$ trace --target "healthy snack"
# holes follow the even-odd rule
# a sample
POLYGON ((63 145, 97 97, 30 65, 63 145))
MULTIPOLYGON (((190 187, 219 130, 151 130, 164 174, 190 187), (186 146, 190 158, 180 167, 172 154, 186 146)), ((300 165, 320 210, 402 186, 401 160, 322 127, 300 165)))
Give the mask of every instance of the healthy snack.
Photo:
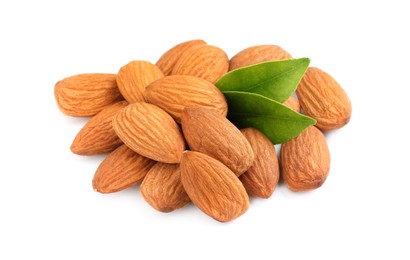
POLYGON ((168 163, 179 163, 182 154, 185 149, 185 143, 181 132, 178 126, 171 116, 161 109, 151 104, 146 103, 136 102, 119 111, 113 120, 113 128, 121 140, 130 148, 139 154, 153 160, 168 163))
POLYGON ((225 117, 226 117, 228 109, 226 101, 224 96, 220 90, 210 82, 197 77, 181 75, 171 75, 173 76, 168 76, 151 83, 145 90, 144 94, 147 101, 163 109, 167 112, 179 123, 181 122, 181 114, 184 108, 190 106, 201 107, 205 107, 210 109, 225 117))
POLYGON ((192 41, 187 41, 179 44, 170 49, 162 55, 158 61, 156 63, 157 67, 161 69, 165 76, 170 75, 175 65, 183 53, 192 48, 207 44, 206 43, 206 42, 202 40, 190 40, 192 41))
POLYGON ((183 207, 191 201, 186 192, 182 184, 180 166, 177 164, 169 164, 157 162, 148 173, 141 184, 140 191, 145 200, 155 209, 162 212, 170 212, 183 207))
POLYGON ((135 60, 120 68, 118 74, 81 74, 63 79, 55 85, 54 92, 58 107, 66 115, 82 117, 93 116, 78 133, 71 146, 72 152, 81 155, 108 154, 97 169, 92 182, 94 190, 101 193, 117 192, 140 184, 140 194, 151 207, 161 212, 171 212, 183 207, 191 202, 207 215, 220 222, 232 221, 246 212, 250 204, 250 199, 269 198, 277 188, 280 175, 289 189, 296 192, 313 190, 323 185, 330 171, 330 155, 325 136, 322 132, 343 127, 349 122, 352 110, 350 101, 345 91, 330 75, 320 69, 309 67, 309 58, 292 58, 288 52, 276 45, 260 45, 247 48, 234 55, 230 60, 222 49, 208 44, 202 40, 191 40, 176 45, 164 53, 155 64, 148 61, 135 60), (276 144, 282 144, 279 160, 277 152, 276 144))
POLYGON ((228 71, 229 63, 228 57, 225 52, 221 49, 217 47, 209 45, 202 45, 189 49, 182 54, 176 63, 171 74, 176 75, 188 75, 198 77, 206 80, 212 83, 214 83, 223 75, 228 71))
POLYGON ((224 117, 208 109, 200 107, 186 107, 183 112, 181 122, 184 136, 191 150, 206 154, 218 160, 224 164, 238 176, 245 172, 252 164, 254 159, 254 155, 250 144, 237 128, 224 117))
POLYGON ((285 50, 281 47, 276 45, 260 45, 256 46, 252 46, 241 51, 232 57, 230 61, 229 71, 237 69, 243 67, 263 62, 267 61, 278 60, 283 60, 292 58, 292 56, 285 50))
POLYGON ((245 173, 240 176, 240 179, 247 191, 255 196, 263 198, 269 198, 272 194, 279 180, 279 165, 275 147, 265 135, 255 128, 246 128, 241 130, 242 134, 246 137, 252 148, 255 158, 250 168, 245 173))
POLYGON ((325 181, 329 173, 330 165, 330 155, 326 140, 322 132, 314 126, 310 126, 297 137, 283 144, 282 143, 281 156, 281 173, 285 182, 290 189, 294 191, 305 191, 315 189, 321 186, 325 181))
POLYGON ((102 161, 95 174, 93 180, 93 186, 94 190, 103 193, 110 193, 119 191, 127 188, 141 182, 156 162, 138 154, 123 144, 111 153, 102 161))
POLYGON ((230 221, 242 215, 249 207, 249 198, 243 185, 234 173, 221 162, 207 155, 198 152, 188 151, 183 154, 181 161, 181 177, 182 183, 188 195, 196 206, 197 206, 205 213, 215 219, 222 222, 230 221))
POLYGON ((313 117, 317 120, 316 126, 322 130, 331 130, 340 128, 347 124, 350 120, 352 109, 350 100, 343 88, 328 74, 318 68, 310 67, 301 81, 296 91, 301 105, 306 115, 313 117))
POLYGON ((164 75, 162 71, 155 65, 149 62, 145 61, 132 61, 126 65, 121 68, 116 78, 117 83, 120 91, 124 98, 130 103, 137 102, 141 102, 145 100, 144 95, 145 87, 156 80, 162 78, 164 75))
POLYGON ((77 135, 74 140, 70 148, 73 153, 80 155, 90 155, 101 154, 109 152, 113 150, 122 144, 122 142, 115 132, 112 125, 112 121, 117 112, 126 107, 129 104, 125 101, 121 101, 106 107, 86 123, 77 135))
POLYGON ((59 109, 65 114, 70 116, 83 117, 92 116, 96 114, 106 107, 122 99, 123 99, 115 81, 116 74, 96 73, 92 74, 82 74, 69 77, 57 82, 54 89, 54 93, 59 109))

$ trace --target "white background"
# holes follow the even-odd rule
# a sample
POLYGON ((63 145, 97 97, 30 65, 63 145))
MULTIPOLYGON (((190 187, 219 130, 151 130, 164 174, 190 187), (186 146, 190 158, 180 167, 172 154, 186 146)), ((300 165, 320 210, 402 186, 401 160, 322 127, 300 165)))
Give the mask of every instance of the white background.
POLYGON ((0 1, 0 111, 1 115, 0 138, 0 259, 163 259, 375 259, 409 259, 410 223, 409 205, 410 191, 408 106, 410 42, 408 38, 410 21, 405 1, 289 1, 173 1, 0 1), (138 187, 107 196, 92 191, 91 182, 94 172, 103 156, 82 157, 72 154, 69 149, 71 142, 86 120, 65 116, 57 109, 53 94, 54 83, 65 77, 86 72, 117 72, 120 67, 132 60, 139 59, 155 62, 163 52, 180 42, 199 38, 224 49, 230 57, 245 47, 261 44, 279 44, 296 57, 311 57, 311 65, 319 67, 331 74, 345 88, 353 103, 353 114, 350 124, 340 130, 327 134, 332 160, 330 175, 325 184, 316 191, 294 194, 281 184, 269 200, 252 199, 249 211, 231 223, 220 223, 208 217, 192 205, 169 214, 156 212, 142 199, 138 187))

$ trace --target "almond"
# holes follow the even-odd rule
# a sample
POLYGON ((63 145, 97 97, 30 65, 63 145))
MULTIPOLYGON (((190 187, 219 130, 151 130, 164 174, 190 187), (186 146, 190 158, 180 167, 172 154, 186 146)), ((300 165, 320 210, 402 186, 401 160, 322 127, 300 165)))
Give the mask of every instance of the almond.
POLYGON ((67 115, 81 117, 93 116, 99 112, 105 107, 122 99, 122 97, 116 83, 116 74, 111 74, 95 73, 93 74, 80 74, 66 78, 56 83, 54 90, 55 99, 60 110, 67 115))
POLYGON ((249 207, 249 198, 244 187, 240 181, 232 171, 219 161, 208 156, 197 152, 188 151, 183 154, 181 161, 181 181, 188 195, 195 205, 206 214, 215 219, 222 222, 231 221, 246 212, 249 207))
POLYGON ((179 59, 180 57, 183 53, 191 48, 203 45, 207 44, 206 43, 206 42, 202 40, 190 40, 192 41, 187 41, 179 44, 170 49, 162 55, 158 61, 157 61, 156 65, 161 69, 165 76, 170 75, 176 63, 179 59))
POLYGON ((122 67, 118 73, 116 80, 117 80, 118 87, 124 97, 129 103, 145 101, 143 94, 147 85, 156 80, 164 76, 161 70, 155 65, 149 62, 145 61, 133 61, 122 67))
POLYGON ((268 61, 289 59, 293 57, 289 53, 279 46, 275 45, 260 45, 256 46, 252 46, 241 51, 235 55, 231 58, 229 67, 229 71, 243 67, 256 64, 262 62, 268 61))
POLYGON ((141 102, 137 102, 130 105, 118 112, 113 121, 114 130, 122 141, 130 148, 139 154, 154 160, 166 163, 179 163, 182 154, 185 149, 185 143, 181 131, 176 123, 169 114, 157 106, 150 104, 141 102))
POLYGON ((181 176, 179 164, 168 164, 157 162, 151 169, 145 177, 141 184, 140 191, 145 200, 155 209, 162 212, 170 212, 183 207, 188 204, 190 200, 181 182, 181 176))
POLYGON ((284 181, 292 191, 306 191, 318 188, 323 184, 329 174, 330 164, 330 155, 326 140, 321 131, 314 126, 311 126, 306 129, 297 137, 283 144, 281 150, 281 171, 284 181))
POLYGON ((113 150, 122 144, 122 142, 118 137, 114 130, 112 125, 112 121, 117 112, 129 104, 125 101, 121 101, 108 106, 101 111, 87 122, 84 126, 79 132, 75 138, 71 146, 71 151, 76 154, 83 155, 94 155, 109 152, 113 150))
POLYGON ((131 150, 125 145, 121 145, 104 159, 98 168, 93 179, 93 186, 94 190, 103 193, 110 193, 119 191, 141 182, 151 168, 156 162, 140 155, 131 150))
POLYGON ((147 101, 160 107, 170 114, 178 123, 180 123, 182 110, 188 106, 195 106, 206 107, 215 111, 226 118, 228 108, 225 98, 221 91, 211 83, 203 79, 191 76, 177 75, 173 75, 165 77, 150 84, 145 91, 145 97, 147 101))
POLYGON ((227 119, 219 114, 209 109, 200 107, 186 107, 183 111, 181 120, 183 132, 187 142, 191 150, 200 152, 208 155, 222 162, 238 176, 245 172, 252 164, 254 159, 254 155, 251 147, 249 143, 239 130, 227 119))
POLYGON ((297 112, 300 112, 300 106, 299 101, 295 98, 291 96, 287 100, 283 102, 283 106, 284 105, 288 107, 297 112))
POLYGON ((296 91, 302 108, 305 114, 317 120, 316 126, 322 130, 331 130, 340 128, 347 124, 350 120, 352 109, 350 100, 343 88, 327 73, 317 68, 310 67, 302 79, 296 91))
POLYGON ((254 128, 241 129, 242 134, 246 137, 252 148, 255 158, 252 165, 245 173, 240 176, 240 179, 248 192, 258 197, 265 198, 269 198, 272 194, 279 180, 279 169, 278 158, 276 152, 275 147, 267 137, 260 131, 254 128))
POLYGON ((177 75, 188 75, 197 77, 202 78, 212 83, 214 83, 223 75, 228 71, 229 63, 228 57, 225 52, 221 49, 217 47, 209 45, 201 45, 194 48, 189 49, 183 53, 175 65, 173 69, 172 74, 177 75))

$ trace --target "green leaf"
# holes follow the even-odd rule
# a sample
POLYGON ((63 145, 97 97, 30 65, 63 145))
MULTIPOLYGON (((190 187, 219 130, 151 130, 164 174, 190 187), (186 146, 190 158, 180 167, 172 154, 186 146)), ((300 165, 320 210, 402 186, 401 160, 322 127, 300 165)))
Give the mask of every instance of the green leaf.
POLYGON ((228 112, 228 118, 239 128, 252 127, 256 128, 262 132, 275 144, 283 143, 297 136, 306 128, 317 123, 314 119, 296 112, 278 102, 258 94, 234 91, 225 91, 224 94, 228 102, 229 111, 228 112))
POLYGON ((310 63, 310 58, 301 58, 299 59, 293 59, 265 62, 237 69, 230 72, 221 77, 215 84, 222 92, 227 91, 239 91, 260 94, 271 99, 282 102, 288 99, 296 89, 301 79, 305 73, 310 63))

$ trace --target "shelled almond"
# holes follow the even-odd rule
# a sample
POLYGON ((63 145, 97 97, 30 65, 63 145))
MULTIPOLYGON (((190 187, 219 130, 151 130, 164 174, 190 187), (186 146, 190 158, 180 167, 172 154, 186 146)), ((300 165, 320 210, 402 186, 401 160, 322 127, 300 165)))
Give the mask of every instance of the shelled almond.
MULTIPOLYGON (((309 118, 298 114, 301 110, 316 120, 317 124, 313 127, 313 119, 308 127, 297 136, 282 145, 279 161, 271 134, 257 128, 262 122, 254 123, 251 115, 247 114, 252 127, 233 124, 226 93, 217 88, 218 80, 230 70, 236 73, 243 67, 267 61, 290 59, 291 55, 278 45, 258 45, 243 50, 229 59, 224 51, 201 40, 191 40, 177 45, 165 52, 155 64, 143 60, 132 61, 120 68, 118 74, 81 74, 63 79, 55 84, 54 93, 59 109, 68 116, 93 116, 78 133, 71 146, 72 152, 81 155, 91 155, 109 153, 97 169, 92 182, 94 190, 101 193, 117 192, 141 183, 140 192, 149 205, 160 212, 169 212, 179 209, 192 202, 207 215, 221 222, 233 221, 249 209, 249 200, 255 197, 269 198, 277 187, 280 175, 291 191, 305 191, 315 189, 323 185, 330 171, 330 155, 325 136, 321 131, 340 128, 349 122, 352 110, 350 101, 346 93, 330 75, 317 68, 309 68, 303 78, 299 77, 292 90, 285 96, 282 88, 281 100, 260 99, 264 102, 272 102, 281 109, 285 116, 292 113, 302 120, 309 118), (300 80, 296 93, 297 98, 291 96, 300 80)), ((244 115, 239 112, 236 117, 244 115)), ((261 115, 260 111, 253 116, 261 115)))

